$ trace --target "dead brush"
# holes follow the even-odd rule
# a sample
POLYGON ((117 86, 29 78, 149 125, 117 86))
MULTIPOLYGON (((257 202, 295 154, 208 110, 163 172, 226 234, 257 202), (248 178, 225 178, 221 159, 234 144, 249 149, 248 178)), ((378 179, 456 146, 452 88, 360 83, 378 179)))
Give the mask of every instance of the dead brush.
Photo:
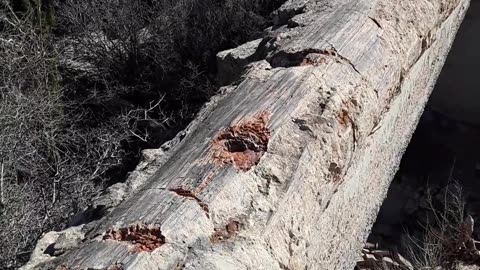
POLYGON ((462 194, 462 189, 458 182, 454 181, 445 188, 441 202, 436 201, 428 190, 427 197, 428 209, 432 214, 425 224, 422 224, 423 230, 423 236, 419 237, 407 236, 404 246, 407 252, 409 258, 415 269, 458 269, 460 263, 472 264, 480 262, 480 252, 477 251, 476 242, 472 239, 472 235, 474 226, 474 219, 469 215, 465 215, 465 206, 466 202, 462 194))

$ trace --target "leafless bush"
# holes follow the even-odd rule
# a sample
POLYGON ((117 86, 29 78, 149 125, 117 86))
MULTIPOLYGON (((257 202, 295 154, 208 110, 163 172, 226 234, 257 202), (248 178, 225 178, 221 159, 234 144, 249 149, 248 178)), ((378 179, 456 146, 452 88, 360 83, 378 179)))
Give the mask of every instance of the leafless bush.
MULTIPOLYGON (((150 102, 152 93, 158 98, 158 93, 164 96, 165 109, 174 113, 176 117, 191 118, 200 106, 213 92, 215 65, 215 55, 219 50, 234 46, 259 35, 268 22, 262 15, 275 2, 277 6, 282 0, 207 0, 203 1, 191 0, 176 1, 166 0, 113 0, 105 1, 83 0, 65 0, 57 3, 59 25, 57 30, 67 36, 67 43, 72 43, 77 51, 75 55, 79 61, 93 66, 100 77, 108 84, 103 90, 111 90, 103 96, 127 96, 131 95, 147 97, 147 101, 140 101, 144 107, 150 102)), ((102 91, 98 86, 95 91, 102 91)))
POLYGON ((82 0, 58 0, 46 1, 0 0, 0 238, 2 242, 0 249, 0 268, 16 267, 27 259, 35 241, 43 232, 64 227, 70 217, 85 209, 93 195, 110 183, 122 180, 122 173, 132 169, 132 164, 141 149, 158 145, 170 137, 197 112, 200 106, 214 92, 215 54, 220 50, 234 46, 257 36, 268 21, 263 16, 284 0, 181 0, 112 0, 104 1, 82 0), (56 12, 54 17, 50 6, 53 2, 56 12), (23 7, 12 7, 11 3, 18 4, 23 7))
POLYGON ((458 182, 453 181, 445 187, 443 191, 432 197, 431 190, 427 190, 426 196, 427 220, 421 226, 423 230, 414 236, 406 234, 400 251, 406 254, 408 259, 403 258, 399 260, 398 250, 391 253, 396 259, 392 261, 378 260, 370 260, 371 268, 377 270, 450 270, 465 269, 459 266, 480 262, 480 253, 477 249, 479 243, 472 239, 474 224, 473 218, 469 215, 465 216, 465 201, 461 187, 458 182))
POLYGON ((441 200, 432 198, 431 193, 427 191, 427 201, 429 205, 429 210, 432 214, 432 218, 423 225, 424 230, 423 237, 419 238, 409 237, 406 243, 406 248, 412 263, 416 269, 431 269, 438 267, 441 269, 456 269, 459 262, 468 259, 471 251, 476 251, 471 238, 473 231, 473 219, 469 216, 464 216, 465 201, 463 197, 461 187, 457 182, 453 182, 446 187, 441 200))
POLYGON ((27 178, 43 178, 49 175, 51 164, 48 159, 48 152, 53 153, 55 146, 55 130, 58 125, 57 117, 59 113, 57 90, 51 87, 51 82, 57 78, 52 77, 51 68, 54 57, 47 48, 49 43, 39 34, 33 31, 29 26, 27 20, 21 20, 12 11, 6 0, 2 5, 2 13, 10 15, 4 17, 2 22, 4 26, 0 41, 0 152, 2 172, 1 179, 1 200, 0 237, 4 243, 1 248, 2 255, 0 266, 15 265, 17 256, 24 251, 23 247, 30 245, 46 224, 44 216, 48 214, 46 210, 52 198, 45 191, 45 187, 54 184, 49 181, 38 181, 30 182, 27 178))
POLYGON ((2 21, 4 28, 0 37, 0 229, 0 239, 2 239, 0 266, 5 267, 9 266, 14 267, 27 256, 34 242, 43 231, 63 227, 68 216, 74 214, 87 206, 90 197, 102 187, 98 183, 107 170, 122 163, 123 155, 120 141, 125 138, 126 132, 121 123, 108 122, 99 124, 93 128, 85 128, 80 120, 88 113, 87 109, 76 115, 70 113, 72 104, 65 99, 57 68, 58 53, 54 48, 51 37, 40 28, 32 24, 33 18, 24 13, 21 18, 15 14, 8 2, 4 1, 1 7, 2 14, 6 14, 2 21))

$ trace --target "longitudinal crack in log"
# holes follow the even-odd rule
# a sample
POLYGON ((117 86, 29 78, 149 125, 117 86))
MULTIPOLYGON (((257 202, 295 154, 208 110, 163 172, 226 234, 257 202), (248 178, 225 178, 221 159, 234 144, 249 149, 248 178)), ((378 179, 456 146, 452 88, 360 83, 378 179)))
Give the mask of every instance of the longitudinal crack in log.
POLYGON ((332 57, 336 58, 340 62, 350 65, 358 74, 362 74, 359 71, 351 61, 338 53, 336 49, 331 45, 330 48, 324 49, 307 49, 296 52, 290 52, 280 51, 268 59, 267 60, 271 65, 273 67, 286 67, 301 66, 310 65, 317 66, 321 64, 326 62, 326 57, 332 57))
POLYGON ((209 217, 209 209, 208 205, 201 200, 192 192, 188 190, 180 188, 176 188, 178 189, 169 189, 169 191, 173 192, 179 196, 196 201, 196 202, 205 213, 208 219, 209 217))
POLYGON ((367 17, 373 22, 381 29, 383 29, 378 20, 370 16, 367 17))

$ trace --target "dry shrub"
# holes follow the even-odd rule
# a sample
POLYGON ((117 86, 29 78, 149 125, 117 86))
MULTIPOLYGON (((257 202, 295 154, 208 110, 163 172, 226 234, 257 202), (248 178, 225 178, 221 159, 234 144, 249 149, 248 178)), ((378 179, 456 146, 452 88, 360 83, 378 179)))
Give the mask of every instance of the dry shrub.
POLYGON ((232 47, 259 36, 269 20, 264 17, 284 0, 208 0, 204 1, 190 0, 111 0, 105 1, 81 0, 0 0, 0 238, 2 242, 0 249, 0 268, 16 268, 27 259, 37 238, 45 231, 65 228, 71 216, 84 210, 96 193, 112 183, 122 181, 126 173, 133 168, 142 148, 157 146, 170 138, 191 119, 201 106, 215 91, 215 55, 218 51, 232 47))
POLYGON ((473 220, 470 216, 465 216, 465 200, 463 196, 461 186, 454 181, 446 187, 441 199, 432 197, 431 192, 427 192, 427 200, 431 217, 423 226, 423 236, 418 238, 409 236, 405 245, 410 259, 415 269, 432 269, 436 267, 440 269, 457 269, 459 262, 463 261, 468 258, 469 253, 476 248, 472 246, 473 220))
MULTIPOLYGON (((113 0, 105 1, 83 0, 66 0, 56 2, 58 13, 58 31, 67 37, 65 42, 76 48, 76 60, 94 67, 97 78, 95 91, 104 96, 133 100, 135 104, 144 106, 154 98, 158 98, 159 94, 164 97, 165 109, 172 113, 176 119, 190 119, 215 90, 215 56, 218 51, 235 46, 261 35, 263 28, 267 26, 269 21, 264 17, 270 10, 285 1, 275 0, 208 0, 203 1, 191 0, 176 1, 168 0, 113 0), (101 88, 101 82, 107 83, 101 88)), ((81 92, 91 93, 92 89, 87 89, 83 86, 81 92)))
POLYGON ((33 244, 43 231, 62 228, 70 216, 85 208, 91 196, 102 187, 99 183, 107 170, 122 163, 123 155, 120 142, 125 136, 125 132, 118 123, 109 122, 101 123, 93 128, 85 128, 81 120, 89 111, 83 110, 77 114, 69 113, 75 105, 66 99, 57 66, 59 53, 55 48, 52 37, 43 26, 43 18, 34 12, 17 14, 8 2, 4 1, 1 6, 1 13, 5 14, 2 21, 2 31, 0 39, 0 168, 0 239, 2 239, 0 267, 15 267, 27 258, 33 244))

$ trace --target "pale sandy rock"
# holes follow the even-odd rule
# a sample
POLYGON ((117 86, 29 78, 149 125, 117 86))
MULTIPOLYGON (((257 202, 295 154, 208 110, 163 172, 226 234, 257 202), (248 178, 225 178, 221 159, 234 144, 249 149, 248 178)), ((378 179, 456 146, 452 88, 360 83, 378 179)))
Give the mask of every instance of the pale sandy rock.
POLYGON ((368 261, 372 260, 370 261, 377 261, 376 255, 375 257, 373 254, 366 254, 362 257, 364 257, 364 260, 368 261))
POLYGON ((53 260, 56 257, 49 254, 61 249, 65 251, 78 245, 80 241, 84 239, 84 234, 81 230, 83 226, 69 228, 60 232, 56 232, 54 231, 46 233, 37 243, 32 253, 29 262, 19 269, 23 270, 38 269, 37 266, 43 263, 53 260))
POLYGON ((395 255, 393 256, 396 262, 397 262, 401 265, 408 268, 413 270, 413 266, 411 262, 404 257, 402 255, 395 251, 393 254, 395 255))
POLYGON ((396 263, 391 259, 393 258, 388 257, 384 257, 383 256, 382 261, 391 265, 393 265, 396 263))
POLYGON ((85 235, 81 230, 83 226, 79 226, 77 227, 72 227, 60 232, 59 231, 59 236, 52 247, 53 251, 53 255, 56 256, 60 255, 69 250, 79 245, 83 239, 84 239, 85 235))
POLYGON ((55 243, 59 236, 59 233, 57 232, 52 231, 45 234, 37 243, 31 255, 29 262, 21 268, 19 269, 24 270, 28 270, 33 269, 38 265, 54 258, 48 254, 44 254, 47 248, 55 243))
POLYGON ((379 258, 387 257, 391 255, 390 251, 384 250, 374 250, 370 252, 376 257, 379 258))
POLYGON ((246 66, 250 63, 261 58, 261 55, 258 55, 257 50, 261 43, 263 39, 257 39, 244 44, 238 47, 229 50, 223 51, 217 54, 217 67, 218 71, 217 78, 220 84, 224 85, 232 82, 238 79, 243 72, 246 66))

